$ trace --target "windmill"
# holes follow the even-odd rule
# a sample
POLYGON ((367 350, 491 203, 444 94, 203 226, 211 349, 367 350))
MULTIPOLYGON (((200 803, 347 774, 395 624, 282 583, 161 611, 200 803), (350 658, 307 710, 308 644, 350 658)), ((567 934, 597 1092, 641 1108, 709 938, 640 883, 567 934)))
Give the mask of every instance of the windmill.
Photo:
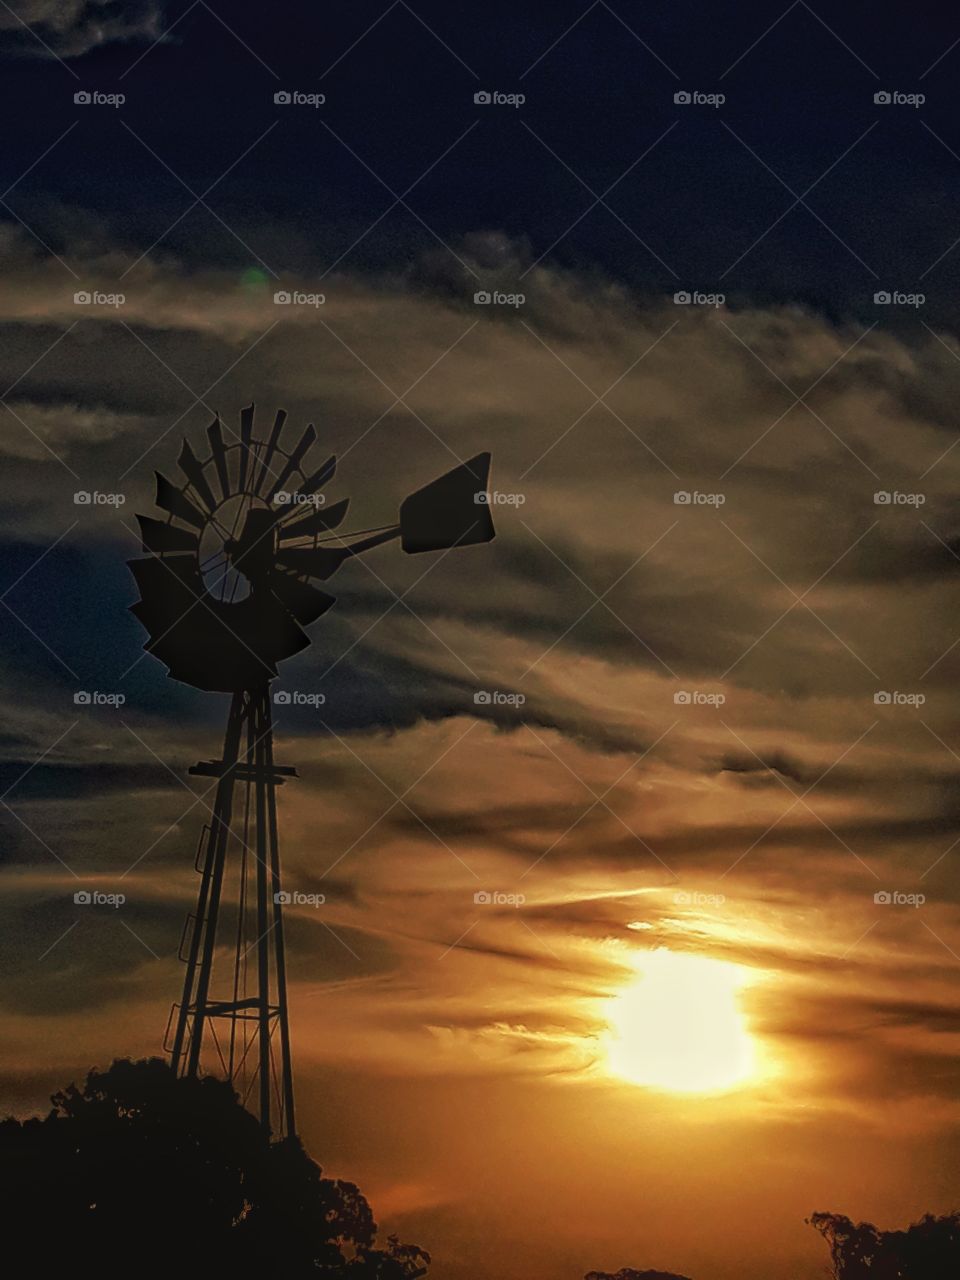
POLYGON ((334 598, 313 584, 328 580, 346 560, 396 538, 412 554, 490 541, 495 536, 486 492, 491 455, 480 453, 404 499, 396 523, 342 535, 335 533, 347 513, 348 499, 327 505, 322 490, 334 476, 337 460, 331 456, 314 469, 310 456, 318 434, 309 424, 289 452, 283 443, 286 413, 279 409, 266 440, 254 436, 254 405, 241 410, 239 431, 227 444, 219 415, 207 429, 209 455, 201 461, 185 438, 177 464, 184 478, 179 486, 156 472, 156 501, 164 519, 138 515, 144 557, 129 562, 141 596, 131 609, 149 634, 144 648, 167 666, 169 677, 203 690, 231 694, 221 758, 199 762, 190 773, 215 780, 215 797, 198 843, 195 865, 200 877, 196 909, 186 920, 179 952, 186 966, 182 995, 171 1011, 164 1045, 176 1074, 194 1076, 216 1065, 258 1115, 265 1133, 282 1136, 295 1132, 284 940, 276 791, 297 770, 274 763, 270 686, 280 662, 309 646, 306 628, 335 604, 334 598))

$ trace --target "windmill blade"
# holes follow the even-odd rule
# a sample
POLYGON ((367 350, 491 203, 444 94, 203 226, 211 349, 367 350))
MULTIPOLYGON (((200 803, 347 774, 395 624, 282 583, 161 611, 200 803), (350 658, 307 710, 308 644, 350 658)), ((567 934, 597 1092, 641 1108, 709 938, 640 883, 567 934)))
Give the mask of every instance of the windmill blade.
POLYGON ((197 552, 199 545, 199 539, 197 535, 187 530, 138 514, 136 517, 140 525, 142 545, 143 550, 154 554, 186 552, 197 552))
POLYGON ((213 511, 217 504, 204 474, 202 465, 196 457, 187 439, 184 438, 178 464, 182 472, 198 494, 209 512, 213 511))
POLYGON ((186 496, 159 472, 155 472, 156 480, 156 504, 166 511, 198 529, 203 529, 205 522, 205 517, 186 496))
POLYGON ((270 589, 275 596, 301 625, 308 626, 335 604, 335 598, 301 581, 291 574, 278 571, 271 576, 270 589))
POLYGON ((153 636, 161 634, 189 613, 192 618, 195 612, 193 606, 202 609, 197 603, 203 594, 203 581, 194 555, 177 555, 163 559, 153 556, 128 562, 140 592, 141 599, 131 609, 153 636))
POLYGON ((141 599, 130 609, 150 634, 145 648, 168 666, 171 675, 203 689, 230 691, 250 687, 276 674, 276 662, 302 650, 310 640, 287 608, 264 609, 252 596, 236 603, 215 600, 205 593, 195 556, 173 556, 163 560, 154 557, 129 562, 141 592, 141 599))
POLYGON ((259 494, 267 475, 271 469, 271 464, 279 442, 280 437, 286 417, 286 410, 278 409, 257 479, 253 487, 254 493, 259 494))
POLYGON ((255 405, 252 403, 241 410, 240 421, 240 450, 238 492, 245 492, 248 464, 252 462, 251 443, 255 405))
POLYGON ((236 634, 244 636, 249 646, 262 662, 275 666, 276 659, 297 653, 309 645, 309 638, 296 619, 285 607, 263 607, 263 600, 252 595, 243 601, 236 604, 225 603, 214 606, 214 612, 233 628, 236 634))
POLYGON ((281 490, 287 480, 299 466, 306 453, 318 437, 313 424, 308 424, 296 447, 290 456, 282 472, 270 489, 266 499, 268 502, 272 502, 276 493, 281 490))
POLYGON ((207 434, 211 449, 211 454, 217 472, 222 498, 226 499, 230 493, 230 486, 226 458, 226 453, 219 416, 207 427, 207 434))
POLYGON ((320 468, 311 475, 304 478, 294 495, 294 501, 298 497, 302 499, 313 495, 335 475, 337 462, 336 455, 331 455, 320 468))
POLYGON ((301 575, 322 580, 331 576, 347 557, 352 554, 352 547, 281 548, 276 555, 276 562, 301 575))
POLYGON ((279 527, 279 542, 289 541, 335 528, 341 523, 345 516, 349 505, 349 499, 345 499, 327 508, 323 508, 293 523, 279 527))

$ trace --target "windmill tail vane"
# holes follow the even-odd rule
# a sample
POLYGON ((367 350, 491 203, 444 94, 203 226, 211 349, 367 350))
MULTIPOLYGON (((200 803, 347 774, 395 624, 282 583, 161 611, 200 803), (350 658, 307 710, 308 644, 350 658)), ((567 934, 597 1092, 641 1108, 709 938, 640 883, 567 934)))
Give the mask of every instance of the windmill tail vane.
POLYGON ((289 898, 281 886, 276 792, 297 770, 274 763, 270 685, 283 661, 310 645, 306 629, 335 604, 335 598, 319 588, 349 559, 394 539, 411 554, 489 542, 495 535, 487 494, 490 454, 479 453, 405 498, 393 523, 345 534, 337 532, 349 509, 347 498, 327 505, 323 490, 337 472, 334 455, 315 466, 310 456, 318 434, 310 423, 290 447, 284 441, 286 413, 278 409, 268 434, 255 438, 254 405, 241 410, 239 433, 226 429, 218 415, 206 430, 209 452, 201 461, 185 438, 177 463, 184 479, 178 485, 156 472, 156 503, 164 518, 137 515, 144 557, 129 561, 141 597, 131 608, 147 632, 146 650, 166 665, 170 677, 205 691, 231 693, 221 758, 199 762, 189 772, 211 781, 215 796, 199 840, 195 865, 200 877, 196 909, 187 919, 179 952, 186 966, 181 1000, 172 1008, 164 1044, 176 1073, 195 1076, 210 1069, 226 1076, 269 1134, 285 1136, 295 1132, 293 1086, 282 907, 289 898))

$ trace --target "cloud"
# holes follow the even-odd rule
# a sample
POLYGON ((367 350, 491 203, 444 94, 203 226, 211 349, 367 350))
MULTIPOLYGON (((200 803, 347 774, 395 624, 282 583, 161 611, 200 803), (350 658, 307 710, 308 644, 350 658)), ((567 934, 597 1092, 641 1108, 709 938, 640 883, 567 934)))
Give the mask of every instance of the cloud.
MULTIPOLYGON (((278 757, 301 771, 281 795, 285 868, 294 885, 329 898, 323 912, 292 915, 289 950, 297 1000, 322 1006, 327 1035, 307 1038, 316 1069, 343 1060, 388 1075, 591 1072, 606 1001, 629 979, 634 949, 657 944, 729 959, 758 973, 752 1015, 772 1054, 802 1081, 798 1098, 772 1092, 773 1108, 883 1106, 882 1076, 904 1060, 904 1098, 944 1094, 935 1037, 950 1034, 956 1003, 935 989, 959 944, 951 914, 958 814, 951 696, 958 672, 955 492, 960 474, 950 407, 955 363, 936 337, 867 333, 790 306, 700 313, 552 267, 530 271, 525 310, 505 317, 474 306, 465 279, 427 259, 394 276, 343 272, 328 279, 323 308, 274 307, 271 288, 204 265, 149 257, 129 274, 117 308, 75 305, 75 283, 16 232, 5 235, 0 374, 12 388, 0 446, 9 480, 0 529, 7 621, 3 684, 6 883, 18 876, 122 876, 135 861, 151 948, 124 971, 122 927, 97 956, 91 932, 69 941, 35 994, 47 1017, 69 1017, 56 992, 75 969, 85 1008, 135 1008, 144 1028, 178 983, 172 957, 194 886, 188 864, 208 809, 175 781, 194 760, 216 753, 225 703, 173 685, 142 647, 125 560, 137 552, 132 513, 152 508, 152 468, 173 476, 182 435, 201 449, 213 411, 235 431, 239 406, 256 400, 259 426, 282 404, 294 428, 311 421, 340 464, 328 498, 351 497, 351 528, 388 522, 404 494, 482 448, 493 449, 493 488, 524 499, 495 506, 498 537, 491 546, 427 559, 380 550, 330 580, 338 604, 313 631, 311 649, 283 667, 281 687, 324 693, 320 708, 277 707, 278 757), (103 709, 77 714, 76 687, 124 691, 123 725, 103 709), (922 886, 930 906, 911 914, 874 905, 874 891, 922 886), (833 1070, 824 1027, 865 1048, 846 1076, 833 1070), (479 888, 526 895, 522 910, 491 911, 474 900, 479 888), (121 506, 75 505, 78 488, 124 495, 121 506), (524 695, 523 704, 475 701, 482 689, 524 695), (925 499, 875 503, 878 490, 925 499), (815 390, 794 405, 784 385, 815 390), (818 1064, 809 1079, 800 1068, 807 1048, 818 1064), (676 503, 676 492, 725 499, 676 503)), ((31 967, 70 919, 37 884, 35 908, 11 920, 20 1016, 30 1009, 31 967)), ((64 249, 86 288, 111 292, 134 255, 91 222, 64 249)), ((524 248, 487 237, 458 247, 510 281, 524 248)))
POLYGON ((107 44, 157 40, 162 36, 163 17, 162 6, 155 0, 16 0, 15 5, 0 10, 0 52, 8 56, 77 58, 107 44))

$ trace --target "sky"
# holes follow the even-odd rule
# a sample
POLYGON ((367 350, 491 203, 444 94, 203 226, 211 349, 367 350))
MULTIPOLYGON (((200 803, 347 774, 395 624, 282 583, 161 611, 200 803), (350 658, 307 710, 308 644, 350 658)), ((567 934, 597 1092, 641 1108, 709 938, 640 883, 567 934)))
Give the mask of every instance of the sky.
POLYGON ((183 436, 200 452, 214 412, 230 424, 254 400, 261 431, 279 405, 341 459, 328 499, 351 498, 351 528, 388 524, 405 494, 482 449, 493 452, 494 543, 409 559, 389 545, 340 570, 310 648, 282 666, 277 688, 313 699, 275 706, 278 759, 300 771, 279 796, 286 886, 325 901, 287 911, 298 1128, 326 1172, 359 1182, 383 1226, 430 1249, 437 1280, 576 1280, 591 1268, 656 1267, 703 1280, 821 1276, 826 1250, 803 1218, 824 1209, 890 1226, 957 1208, 960 745, 960 524, 956 515, 960 128, 954 91, 960 28, 950 6, 571 3, 282 5, 18 1, 0 9, 0 92, 8 121, 0 199, 0 499, 1 1102, 17 1115, 44 1109, 49 1092, 116 1056, 156 1054, 183 976, 176 950, 196 887, 192 856, 211 801, 188 767, 217 753, 228 699, 174 683, 144 650, 127 561, 140 552, 133 512, 152 512, 154 468, 173 476, 183 436), (79 890, 125 895, 122 907, 75 904, 79 890))

